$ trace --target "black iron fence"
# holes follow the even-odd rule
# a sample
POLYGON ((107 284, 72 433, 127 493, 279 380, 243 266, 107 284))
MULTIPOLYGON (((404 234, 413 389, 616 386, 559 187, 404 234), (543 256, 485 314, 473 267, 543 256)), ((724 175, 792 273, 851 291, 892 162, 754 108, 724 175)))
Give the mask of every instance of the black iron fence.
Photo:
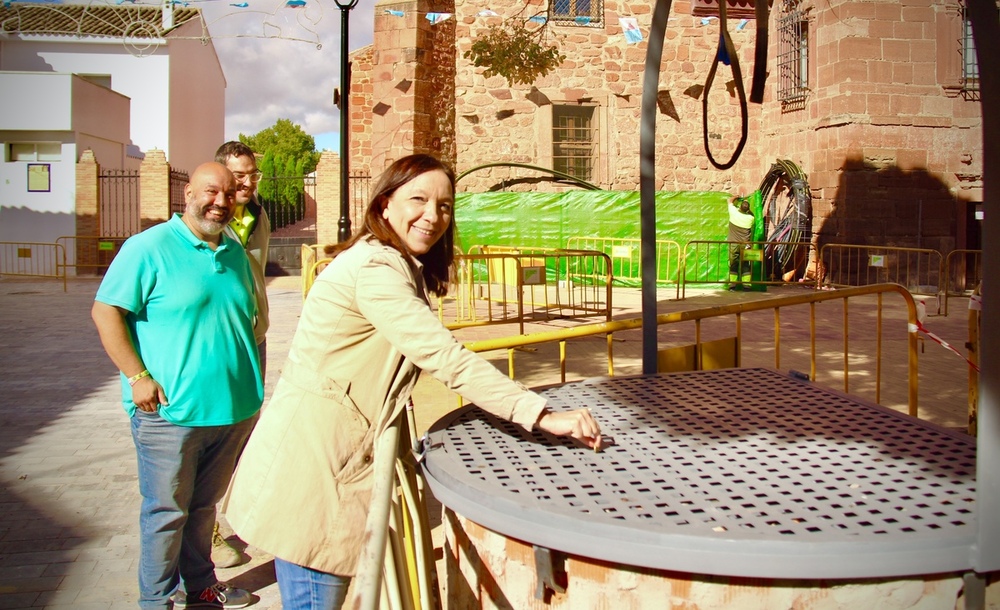
POLYGON ((313 176, 275 176, 262 178, 257 187, 258 200, 269 216, 272 230, 276 230, 295 223, 305 218, 307 189, 311 193, 315 180, 313 176))
POLYGON ((183 213, 186 206, 184 191, 185 187, 189 180, 188 172, 180 170, 175 170, 171 169, 170 174, 169 196, 170 198, 170 211, 171 215, 175 213, 183 213))
POLYGON ((370 198, 371 182, 371 178, 370 174, 362 172, 353 172, 349 177, 348 183, 350 216, 352 233, 357 231, 363 223, 363 215, 370 198))

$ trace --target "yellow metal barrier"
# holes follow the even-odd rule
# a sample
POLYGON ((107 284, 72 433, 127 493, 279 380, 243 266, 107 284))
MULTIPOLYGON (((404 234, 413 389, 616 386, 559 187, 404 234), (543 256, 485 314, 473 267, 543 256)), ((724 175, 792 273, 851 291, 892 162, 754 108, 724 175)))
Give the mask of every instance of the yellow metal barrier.
POLYGON ((407 409, 405 418, 401 417, 389 425, 376 440, 373 467, 373 488, 358 569, 352 588, 354 592, 351 607, 361 610, 434 610, 440 607, 429 521, 426 509, 425 484, 411 450, 419 451, 420 443, 411 432, 415 429, 411 407, 407 409))
POLYGON ((525 320, 600 316, 611 320, 612 280, 610 258, 603 253, 595 251, 533 248, 515 248, 488 246, 476 246, 468 254, 456 256, 457 282, 454 294, 438 300, 438 314, 443 323, 451 329, 487 324, 517 323, 522 334, 525 320))
POLYGON ((319 257, 320 245, 311 245, 301 244, 301 262, 302 298, 305 299, 310 289, 315 278, 314 267, 319 257))
POLYGON ((825 244, 819 250, 819 260, 822 271, 817 274, 817 288, 828 287, 863 286, 888 282, 900 284, 914 294, 937 296, 940 291, 940 284, 944 275, 943 258, 939 251, 931 249, 867 245, 825 244))
POLYGON ((738 269, 744 269, 744 275, 749 272, 751 262, 760 262, 763 266, 761 279, 751 281, 750 284, 781 285, 791 283, 784 278, 780 268, 769 268, 768 262, 764 258, 764 253, 777 251, 782 248, 804 248, 813 253, 816 247, 810 242, 747 242, 704 240, 693 240, 686 243, 681 274, 681 298, 686 298, 686 288, 688 284, 729 284, 730 256, 731 248, 735 248, 738 254, 738 269))
POLYGON ((979 377, 978 367, 979 363, 981 322, 981 310, 982 306, 981 285, 976 287, 970 298, 970 306, 968 310, 968 331, 969 339, 967 344, 968 360, 970 364, 968 375, 968 419, 967 430, 970 435, 976 436, 978 431, 979 377))
MULTIPOLYGON (((615 281, 629 280, 641 283, 641 240, 636 238, 615 238, 574 236, 567 240, 567 249, 594 250, 607 254, 612 262, 612 273, 615 281)), ((673 284, 676 288, 675 298, 680 299, 681 272, 683 264, 680 244, 671 240, 656 240, 656 284, 673 284)))
POLYGON ((101 276, 106 271, 126 240, 129 236, 72 236, 68 235, 57 237, 56 243, 61 244, 67 253, 73 253, 73 257, 67 261, 67 267, 74 269, 77 277, 84 271, 89 275, 101 276))
POLYGON ((67 290, 66 250, 62 244, 54 243, 26 242, 0 242, 0 276, 16 276, 39 277, 62 279, 64 292, 67 290))
POLYGON ((944 309, 943 315, 948 316, 948 301, 950 296, 970 296, 981 283, 983 278, 982 265, 982 250, 957 249, 949 252, 945 259, 943 287, 944 309))
MULTIPOLYGON (((882 370, 882 296, 886 293, 897 293, 904 299, 907 309, 907 406, 910 415, 917 416, 918 371, 917 366, 917 323, 915 303, 909 291, 896 284, 880 284, 832 291, 811 292, 803 294, 658 315, 657 324, 664 325, 691 322, 695 324, 696 344, 701 345, 701 320, 726 316, 735 316, 737 345, 743 346, 742 315, 754 311, 774 310, 774 368, 780 368, 782 351, 780 313, 781 308, 799 305, 809 305, 809 327, 810 379, 817 379, 816 324, 816 304, 827 301, 843 300, 843 390, 850 392, 850 363, 848 311, 848 299, 876 295, 875 368, 875 402, 881 402, 882 370)), ((566 382, 566 342, 571 339, 600 335, 607 335, 607 375, 614 375, 613 333, 642 328, 642 318, 631 319, 583 325, 571 328, 467 343, 466 347, 475 352, 483 352, 506 349, 508 354, 508 373, 514 379, 514 353, 517 348, 548 343, 559 343, 560 381, 566 382)))

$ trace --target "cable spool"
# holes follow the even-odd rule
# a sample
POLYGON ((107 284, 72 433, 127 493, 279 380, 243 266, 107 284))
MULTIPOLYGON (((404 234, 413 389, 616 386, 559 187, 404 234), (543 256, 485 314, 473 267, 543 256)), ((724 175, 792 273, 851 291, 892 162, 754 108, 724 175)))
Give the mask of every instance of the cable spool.
POLYGON ((806 175, 793 161, 778 159, 772 166, 759 187, 764 205, 766 245, 764 249, 765 274, 769 281, 791 281, 803 277, 808 259, 812 222, 811 195, 806 175))

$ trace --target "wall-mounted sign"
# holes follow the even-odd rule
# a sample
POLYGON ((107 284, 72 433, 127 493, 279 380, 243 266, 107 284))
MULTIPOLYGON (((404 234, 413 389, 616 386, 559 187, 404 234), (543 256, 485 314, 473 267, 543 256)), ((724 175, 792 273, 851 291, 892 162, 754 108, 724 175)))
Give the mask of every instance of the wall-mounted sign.
POLYGON ((869 259, 869 266, 874 267, 885 267, 885 255, 870 255, 869 259))
POLYGON ((632 253, 633 248, 630 246, 624 245, 626 246, 612 246, 611 258, 630 258, 632 253))
POLYGON ((544 285, 546 281, 546 269, 544 265, 540 266, 528 266, 522 267, 522 283, 525 285, 544 285))
POLYGON ((50 168, 50 164, 29 163, 27 166, 27 192, 51 192, 50 168))

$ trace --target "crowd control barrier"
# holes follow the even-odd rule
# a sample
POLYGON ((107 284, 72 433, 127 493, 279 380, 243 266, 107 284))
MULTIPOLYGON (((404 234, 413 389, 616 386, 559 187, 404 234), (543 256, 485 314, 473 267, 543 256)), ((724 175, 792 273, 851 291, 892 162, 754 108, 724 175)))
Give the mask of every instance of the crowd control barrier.
POLYGON ((68 235, 57 237, 56 243, 62 245, 66 253, 70 253, 67 267, 74 270, 76 276, 87 275, 102 276, 118 253, 128 236, 74 236, 68 235))
POLYGON ((945 259, 943 285, 940 292, 943 293, 944 307, 943 315, 948 316, 948 302, 950 296, 972 296, 983 281, 982 250, 957 249, 949 252, 945 259))
POLYGON ((67 289, 66 272, 66 251, 63 245, 56 243, 22 242, 0 242, 0 276, 17 276, 54 278, 62 280, 64 293, 67 289))
MULTIPOLYGON (((824 244, 819 250, 820 271, 817 275, 817 288, 859 286, 887 283, 899 284, 914 294, 937 297, 944 274, 943 258, 940 252, 932 249, 884 246, 836 244, 824 244)), ((937 313, 941 313, 939 304, 937 313)))
POLYGON ((475 246, 468 254, 456 256, 458 282, 451 294, 438 300, 438 314, 443 323, 450 328, 502 323, 517 323, 522 335, 525 321, 575 318, 599 316, 609 320, 611 316, 612 286, 611 262, 608 256, 598 251, 482 246, 475 246))
MULTIPOLYGON (((612 262, 612 274, 616 283, 639 286, 642 280, 641 249, 641 240, 636 238, 615 238, 574 236, 567 240, 567 250, 593 250, 602 252, 608 255, 612 262)), ((656 240, 656 285, 674 285, 676 289, 675 299, 680 299, 681 270, 683 266, 682 251, 678 243, 671 240, 656 240)))

